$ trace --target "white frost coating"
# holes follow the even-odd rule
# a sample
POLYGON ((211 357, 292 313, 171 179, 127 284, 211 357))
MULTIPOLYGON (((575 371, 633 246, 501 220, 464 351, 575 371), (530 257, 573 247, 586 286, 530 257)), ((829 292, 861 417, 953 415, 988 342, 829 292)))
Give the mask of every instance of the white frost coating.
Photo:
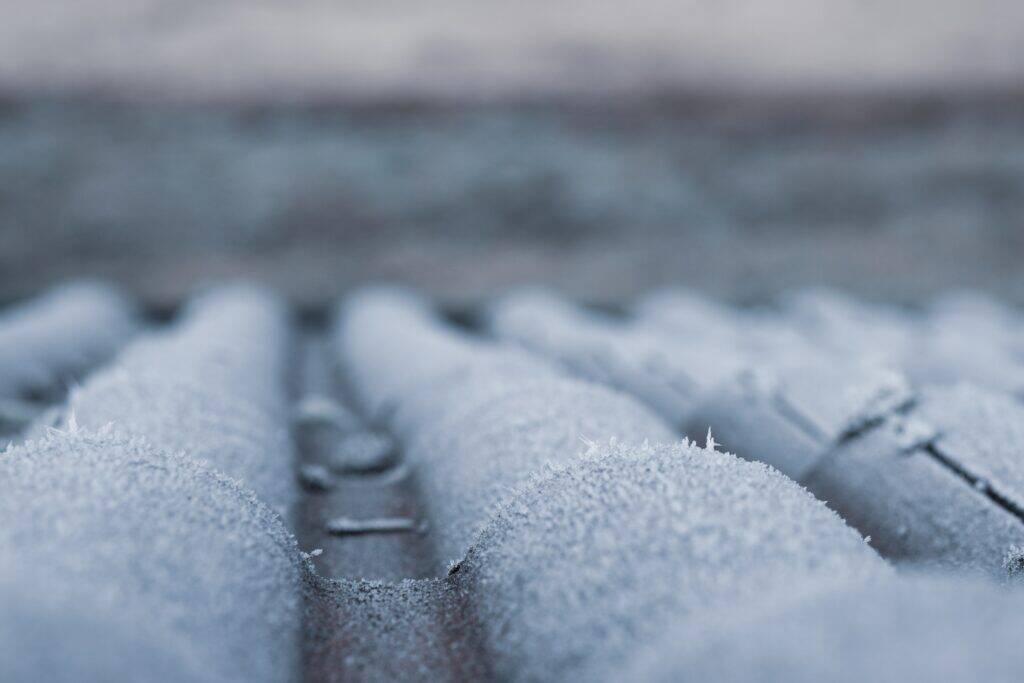
MULTIPOLYGON (((909 385, 899 373, 865 359, 869 356, 838 353, 827 344, 813 343, 776 312, 765 310, 739 310, 721 306, 685 290, 668 290, 650 296, 637 305, 638 325, 676 332, 674 362, 680 363, 688 354, 686 347, 696 343, 714 347, 743 369, 699 393, 681 427, 694 438, 711 428, 727 448, 749 459, 763 460, 797 480, 809 471, 829 448, 843 438, 878 421, 913 400, 909 385)), ((703 371, 701 362, 686 361, 694 374, 703 371)))
MULTIPOLYGON (((710 427, 727 448, 747 458, 764 461, 805 485, 875 541, 875 547, 893 559, 1004 575, 1001 563, 1009 544, 1024 544, 1024 531, 1019 512, 1024 509, 1024 469, 1016 466, 1024 444, 1024 411, 1008 396, 999 400, 972 390, 926 391, 917 409, 910 408, 916 397, 904 377, 884 366, 941 364, 946 380, 974 373, 982 365, 1014 384, 1014 367, 1007 355, 986 356, 999 339, 1005 348, 1018 339, 1018 317, 1011 311, 961 298, 935 307, 945 319, 971 322, 941 326, 924 324, 909 312, 865 306, 834 293, 810 291, 790 298, 784 316, 774 315, 780 324, 797 326, 815 344, 764 345, 765 353, 739 381, 726 382, 701 397, 683 428, 689 435, 701 435, 710 427), (945 335, 963 339, 960 359, 938 353, 945 335), (941 457, 933 457, 924 447, 934 441, 941 457)), ((687 335, 699 335, 705 326, 721 336, 744 333, 744 314, 677 291, 656 296, 639 306, 640 314, 687 335)), ((919 381, 935 381, 940 373, 933 372, 919 381)), ((757 323, 750 333, 756 337, 764 327, 757 323)))
POLYGON ((0 651, 11 648, 0 660, 0 680, 25 680, 5 673, 23 671, 43 652, 55 655, 42 671, 53 672, 52 680, 101 680, 116 660, 123 662, 120 676, 153 673, 151 680, 188 681, 285 681, 297 678, 301 583, 304 567, 297 547, 278 516, 238 484, 186 455, 156 449, 140 437, 122 434, 109 427, 99 431, 52 431, 45 437, 8 451, 0 460, 0 559, 0 577, 15 576, 16 580, 0 582, 0 633, 16 633, 13 641, 0 637, 0 651), (16 606, 23 595, 45 596, 27 622, 16 606))
POLYGON ((1019 415, 970 405, 981 397, 964 394, 961 401, 944 391, 929 391, 905 419, 901 416, 865 432, 830 453, 800 482, 840 513, 852 525, 872 537, 875 549, 892 560, 965 572, 985 572, 998 579, 1006 579, 1003 563, 1008 547, 1024 544, 1024 525, 1019 515, 997 500, 995 495, 1005 491, 1004 500, 1018 495, 1019 471, 1015 474, 1019 451, 1007 437, 1019 427, 1019 415), (907 445, 930 433, 937 435, 930 446, 907 450, 907 445))
POLYGON ((1024 319, 1016 312, 978 294, 959 294, 942 297, 933 302, 922 322, 920 347, 906 357, 905 364, 908 375, 917 382, 924 384, 949 384, 965 381, 994 390, 1011 392, 1024 399, 1024 319))
POLYGON ((916 407, 910 407, 912 396, 901 381, 886 381, 886 371, 870 367, 821 366, 811 362, 793 367, 768 390, 725 386, 697 408, 686 431, 710 429, 727 447, 747 458, 768 463, 798 481, 840 513, 853 526, 874 538, 873 545, 885 556, 895 560, 1002 574, 1001 563, 1007 545, 1024 542, 1024 525, 1018 515, 1003 508, 986 494, 991 490, 1020 507, 1024 499, 1024 471, 1018 463, 1023 441, 1024 410, 1007 397, 1000 400, 967 390, 926 390, 916 407), (933 442, 941 456, 937 458, 925 447, 933 442), (955 470, 967 471, 973 481, 955 470))
POLYGON ((461 558, 479 529, 508 491, 548 463, 569 463, 587 448, 583 440, 667 441, 674 438, 671 428, 633 399, 601 386, 566 376, 550 365, 523 352, 470 338, 438 322, 422 304, 392 291, 370 290, 354 297, 343 310, 337 329, 343 364, 354 379, 356 393, 371 412, 393 405, 392 424, 405 442, 406 456, 416 470, 431 519, 430 537, 437 551, 437 571, 442 572, 450 560, 461 558))
POLYGON ((445 405, 422 388, 445 390, 482 366, 484 376, 542 372, 543 362, 517 350, 499 348, 444 326, 435 317, 425 301, 405 290, 388 288, 369 288, 353 295, 344 302, 337 315, 337 343, 357 400, 371 419, 395 418, 390 412, 401 409, 408 412, 431 411, 436 404, 445 405))
POLYGON ((1015 349, 1024 351, 1024 318, 1021 313, 978 291, 952 291, 936 297, 927 308, 928 317, 933 321, 948 321, 971 331, 984 338, 997 338, 1015 349))
POLYGON ((710 337, 710 329, 673 339, 654 330, 616 322, 585 311, 553 295, 538 291, 528 291, 509 297, 495 305, 490 314, 491 328, 497 336, 517 343, 531 350, 556 359, 581 376, 615 387, 637 396, 673 424, 681 425, 701 393, 725 378, 736 375, 745 364, 745 359, 732 345, 710 337))
POLYGON ((772 368, 773 377, 771 391, 776 401, 782 404, 823 439, 823 443, 827 448, 843 437, 877 422, 910 403, 915 396, 905 378, 898 372, 869 363, 825 356, 806 356, 799 360, 791 359, 772 368))
POLYGON ((676 288, 670 288, 655 291, 641 298, 633 308, 636 318, 644 323, 686 336, 707 335, 724 339, 735 336, 738 323, 736 316, 733 311, 692 290, 676 288))
POLYGON ((215 291, 192 302, 172 329, 147 335, 126 348, 115 363, 70 393, 68 410, 84 428, 97 429, 110 422, 124 432, 141 435, 165 449, 184 451, 251 487, 269 506, 286 515, 295 498, 285 385, 289 336, 286 312, 279 302, 256 290, 234 287, 215 291))
POLYGON ((889 571, 859 535, 820 502, 773 469, 683 442, 672 445, 593 445, 586 456, 570 465, 535 477, 495 515, 453 576, 471 606, 497 678, 516 680, 615 680, 611 667, 672 625, 688 623, 706 609, 737 610, 766 591, 797 592, 805 581, 825 577, 857 581, 889 571))
POLYGON ((617 680, 661 682, 690 681, 719 681, 723 683, 765 681, 860 683, 867 681, 902 683, 906 681, 948 681, 952 683, 1019 680, 1024 665, 1024 648, 1020 648, 1020 618, 1024 610, 1024 594, 982 583, 948 578, 912 576, 853 585, 836 582, 817 586, 801 599, 776 594, 756 605, 710 617, 711 625, 703 621, 665 633, 625 671, 617 672, 617 680))
POLYGON ((793 325, 813 342, 842 356, 887 367, 898 368, 904 358, 915 350, 918 341, 916 325, 910 315, 897 309, 863 303, 834 290, 822 289, 806 289, 788 296, 783 305, 783 315, 789 317, 793 325))
POLYGON ((0 397, 16 397, 21 393, 31 391, 48 392, 77 378, 88 369, 108 359, 136 329, 135 312, 131 304, 117 291, 96 283, 80 282, 62 286, 15 308, 0 311, 0 397))
POLYGON ((650 296, 637 307, 640 319, 682 333, 697 333, 702 325, 722 336, 732 334, 751 339, 768 357, 788 357, 799 364, 806 353, 836 356, 842 360, 902 371, 915 386, 966 381, 1024 396, 1024 318, 1019 313, 979 294, 962 294, 941 296, 929 306, 924 315, 908 310, 864 303, 832 289, 809 289, 794 293, 783 299, 781 311, 742 312, 712 303, 694 294, 672 290, 650 296))
POLYGON ((979 294, 957 294, 940 297, 929 306, 924 316, 891 308, 864 304, 839 293, 826 290, 806 290, 788 298, 784 310, 794 325, 816 344, 842 356, 900 369, 915 385, 948 384, 966 381, 995 390, 1011 392, 1024 397, 1024 324, 1019 314, 979 294))
POLYGON ((189 682, 220 680, 214 672, 199 670, 200 662, 194 661, 185 634, 168 629, 167 625, 131 604, 122 604, 115 597, 95 594, 88 586, 78 588, 51 571, 45 562, 25 567, 7 557, 0 561, 0 599, 4 604, 0 616, 0 680, 14 682, 45 681, 49 683, 102 683, 119 680, 189 682))
POLYGON ((983 491, 991 490, 1020 510, 1024 510, 1024 405, 1008 396, 990 392, 967 385, 960 385, 953 387, 931 389, 925 392, 914 416, 935 426, 939 434, 934 446, 943 455, 976 480, 976 488, 983 491))
POLYGON ((483 385, 480 379, 463 385, 464 393, 455 397, 445 415, 425 424, 408 442, 408 458, 416 464, 419 480, 426 491, 425 500, 433 522, 431 534, 438 552, 439 572, 450 559, 461 558, 476 534, 510 490, 544 465, 571 462, 587 449, 585 440, 620 439, 630 443, 640 443, 647 439, 670 442, 675 436, 668 426, 634 400, 599 386, 557 376, 508 381, 499 389, 483 385))
POLYGON ((805 338, 774 311, 758 309, 737 309, 716 302, 691 290, 672 288, 655 292, 641 299, 633 309, 637 326, 670 334, 679 341, 694 344, 697 340, 718 349, 720 353, 733 353, 739 355, 749 365, 756 365, 767 355, 790 355, 797 357, 811 350, 805 338))
POLYGON ((843 439, 883 420, 912 401, 913 393, 901 374, 874 364, 842 358, 802 347, 799 352, 768 354, 746 371, 701 394, 683 424, 683 431, 692 436, 703 434, 709 427, 727 448, 745 458, 766 462, 798 481, 814 467, 820 458, 843 439))

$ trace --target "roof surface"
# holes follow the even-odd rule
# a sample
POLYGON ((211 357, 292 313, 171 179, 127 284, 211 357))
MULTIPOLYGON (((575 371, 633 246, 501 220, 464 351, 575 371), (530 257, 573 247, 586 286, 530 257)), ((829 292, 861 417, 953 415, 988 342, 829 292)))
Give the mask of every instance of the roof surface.
POLYGON ((0 339, 6 367, 38 370, 0 375, 9 447, 0 454, 0 598, 0 679, 9 680, 331 681, 332 680, 822 680, 1011 680, 1024 663, 1017 639, 1024 560, 1024 315, 978 293, 941 297, 916 310, 867 304, 833 291, 808 290, 757 309, 731 307, 682 289, 656 292, 612 316, 536 290, 510 294, 455 322, 423 295, 396 288, 363 288, 325 314, 327 325, 295 316, 269 291, 245 285, 221 286, 186 303, 168 322, 146 319, 125 296, 94 284, 71 284, 0 314, 0 339))

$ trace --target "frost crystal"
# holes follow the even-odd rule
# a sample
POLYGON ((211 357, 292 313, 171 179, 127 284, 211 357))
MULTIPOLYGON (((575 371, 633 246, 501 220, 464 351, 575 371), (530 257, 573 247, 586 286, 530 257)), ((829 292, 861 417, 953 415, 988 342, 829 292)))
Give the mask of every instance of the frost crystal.
POLYGON ((716 445, 714 438, 713 438, 710 426, 707 431, 705 443, 705 450, 715 451, 716 445))
POLYGON ((1013 545, 1007 551, 1003 559, 1003 567, 1010 576, 1017 578, 1024 578, 1024 547, 1013 545))

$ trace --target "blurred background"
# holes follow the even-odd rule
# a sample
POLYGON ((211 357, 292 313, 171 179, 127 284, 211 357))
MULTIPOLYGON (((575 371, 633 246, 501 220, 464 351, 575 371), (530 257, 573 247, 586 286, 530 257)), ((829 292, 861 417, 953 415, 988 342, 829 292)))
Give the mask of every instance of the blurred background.
POLYGON ((153 305, 170 304, 210 281, 243 276, 263 280, 306 306, 329 301, 356 283, 381 279, 404 281, 454 304, 469 304, 524 283, 545 284, 584 301, 613 304, 661 284, 685 284, 738 301, 754 301, 803 284, 833 285, 869 297, 912 302, 940 290, 974 286, 1021 303, 1024 293, 1024 4, 1003 0, 639 0, 635 2, 446 0, 80 0, 60 4, 0 1, 0 302, 21 298, 67 277, 100 276, 120 282, 153 305))

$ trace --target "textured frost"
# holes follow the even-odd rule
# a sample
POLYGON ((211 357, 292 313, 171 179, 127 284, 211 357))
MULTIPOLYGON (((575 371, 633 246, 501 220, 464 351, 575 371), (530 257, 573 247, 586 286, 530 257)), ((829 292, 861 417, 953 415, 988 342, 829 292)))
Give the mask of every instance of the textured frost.
POLYGON ((446 415, 423 426, 409 442, 408 457, 417 467, 417 474, 425 492, 425 501, 437 528, 432 532, 441 563, 463 555, 474 535, 509 490, 546 465, 570 462, 587 448, 585 440, 605 441, 614 438, 638 444, 646 439, 669 442, 674 436, 665 424, 632 400, 601 387, 559 377, 541 377, 507 382, 500 392, 468 386, 446 415))
POLYGON ((738 322, 733 311, 692 290, 674 288, 656 291, 640 299, 634 308, 637 318, 651 325, 664 328, 674 333, 685 336, 707 335, 722 338, 734 336, 738 322))
POLYGON ((681 424, 701 392, 726 378, 737 374, 744 364, 744 357, 734 348, 711 335, 709 329, 675 340, 654 330, 615 322, 587 312, 553 296, 539 292, 525 292, 500 302, 491 312, 491 327, 498 336, 515 342, 529 349, 556 359, 578 374, 633 394, 649 405, 673 424, 681 424))
POLYGON ((681 342, 692 344, 697 339, 703 344, 718 348, 720 353, 727 351, 738 354, 749 364, 756 364, 767 355, 806 353, 808 349, 806 338, 773 311, 754 309, 741 310, 720 304, 691 290, 681 289, 664 289, 644 297, 634 308, 637 325, 668 333, 681 342))
POLYGON ((66 388, 61 386, 77 378, 85 371, 109 358, 136 329, 135 311, 121 294, 104 286, 91 283, 76 283, 63 286, 20 306, 0 312, 0 397, 15 397, 24 392, 43 393, 66 388))
POLYGON ((192 301, 175 327, 142 337, 125 349, 115 363, 70 393, 68 409, 82 427, 96 429, 111 422, 121 431, 141 435, 165 449, 184 451, 251 487, 269 506, 285 514, 295 500, 295 485, 285 386, 289 331, 285 310, 278 302, 256 290, 236 287, 218 290, 192 301))
POLYGON ((15 683, 38 681, 50 683, 98 683, 120 680, 190 682, 225 680, 214 672, 200 670, 201 662, 195 660, 185 633, 177 632, 135 605, 95 593, 88 586, 76 587, 41 563, 28 567, 6 559, 0 561, 0 599, 4 604, 0 616, 0 680, 15 683))
POLYGON ((1024 666, 1024 650, 1020 646, 1020 616, 1024 611, 1024 592, 1004 590, 987 584, 945 578, 903 577, 856 585, 837 583, 819 586, 800 599, 777 594, 745 609, 711 616, 708 622, 687 625, 665 634, 626 671, 618 673, 618 680, 657 681, 720 681, 724 683, 758 680, 804 682, 834 681, 841 683, 924 681, 1017 681, 1024 666))
POLYGON ((926 392, 917 408, 909 408, 910 395, 900 382, 870 381, 881 369, 840 367, 820 369, 809 363, 778 381, 772 391, 724 386, 696 410, 687 431, 694 432, 708 428, 730 449, 750 459, 764 461, 797 480, 839 512, 850 524, 873 538, 873 545, 889 559, 999 573, 1003 551, 1010 543, 1024 543, 1024 526, 1019 516, 988 496, 989 490, 1018 504, 1024 499, 1024 476, 1019 460, 1024 410, 1008 398, 998 399, 967 389, 926 392), (869 396, 881 397, 863 404, 871 409, 851 410, 869 396))
POLYGON ((943 296, 933 301, 923 316, 890 308, 865 304, 830 290, 806 290, 788 298, 785 311, 795 326, 817 345, 844 356, 900 369, 917 385, 950 384, 965 381, 992 389, 1024 395, 1024 324, 1017 313, 979 294, 959 294, 943 296))
POLYGON ((366 414, 373 419, 396 419, 395 411, 401 409, 414 422, 425 417, 440 401, 435 401, 431 390, 445 391, 482 367, 483 375, 537 373, 544 366, 542 362, 515 349, 501 349, 442 325, 435 318, 425 302, 404 290, 373 287, 351 296, 338 313, 337 337, 339 351, 356 397, 366 414))
POLYGON ((900 373, 873 365, 824 357, 806 357, 800 362, 791 362, 774 370, 773 396, 827 444, 833 444, 842 438, 880 421, 911 402, 914 397, 907 382, 900 373))
MULTIPOLYGON (((835 293, 809 291, 788 299, 784 316, 815 345, 773 349, 737 381, 722 384, 699 400, 683 430, 692 435, 702 434, 709 426, 726 447, 744 457, 767 462, 802 483, 867 535, 882 553, 897 560, 1002 574, 1001 562, 1007 545, 1024 543, 1024 470, 1017 461, 1024 443, 1024 410, 1009 397, 1000 399, 976 390, 924 390, 918 408, 908 382, 887 366, 941 362, 950 369, 947 379, 973 374, 970 362, 940 355, 942 334, 958 333, 921 325, 910 313, 860 304, 835 293)), ((971 300, 943 308, 945 318, 971 319, 977 330, 969 335, 960 355, 982 357, 1000 337, 1008 346, 1019 329, 1014 315, 971 300)), ((722 328, 739 314, 727 311, 716 316, 708 304, 677 295, 646 306, 681 330, 681 320, 703 315, 722 328)), ((1003 357, 1000 363, 1012 384, 1013 366, 1003 357)))
POLYGON ((392 406, 391 422, 404 442, 407 460, 414 466, 432 522, 431 537, 437 551, 437 570, 440 574, 450 559, 462 557, 474 536, 499 501, 515 486, 546 464, 570 462, 586 449, 584 439, 605 441, 614 438, 639 443, 646 439, 671 441, 673 434, 667 425, 634 400, 601 386, 568 377, 547 363, 516 350, 475 340, 439 323, 421 303, 393 291, 372 290, 355 296, 344 309, 337 328, 343 363, 355 381, 355 391, 369 411, 380 411, 383 405, 392 406))
POLYGON ((984 571, 1002 578, 1005 574, 1002 564, 1008 546, 1024 544, 1024 523, 1015 505, 1022 500, 1022 464, 1020 458, 1024 409, 1009 399, 967 387, 925 390, 917 406, 906 416, 899 416, 847 442, 829 455, 801 482, 841 513, 848 522, 873 538, 873 544, 883 555, 898 560, 966 571, 984 571), (915 441, 920 447, 907 450, 915 441))
POLYGON ((870 364, 806 352, 800 359, 787 356, 766 358, 761 366, 706 393, 696 405, 684 427, 688 434, 701 434, 709 427, 727 448, 743 457, 768 463, 794 479, 801 480, 829 450, 846 438, 881 422, 912 401, 913 394, 901 374, 870 364))
POLYGON ((654 326, 674 330, 681 336, 663 351, 691 373, 706 372, 700 358, 688 359, 687 346, 704 343, 719 349, 719 353, 733 356, 732 362, 741 370, 729 376, 719 375, 716 386, 701 391, 684 426, 695 436, 722 422, 726 445, 749 457, 761 457, 756 451, 772 451, 776 457, 765 459, 794 477, 813 462, 806 452, 794 457, 777 448, 753 446, 761 428, 775 434, 789 430, 768 424, 781 417, 803 432, 822 449, 844 437, 877 422, 912 399, 910 387, 901 374, 890 369, 893 363, 880 363, 890 353, 867 353, 865 349, 883 349, 897 343, 888 337, 906 338, 905 326, 875 334, 872 327, 850 317, 856 314, 896 325, 897 313, 877 313, 834 295, 808 293, 793 300, 800 314, 788 318, 771 311, 742 311, 728 309, 682 291, 669 291, 651 297, 637 308, 640 319, 654 326), (741 435, 728 426, 750 421, 741 435), (717 340, 698 341, 712 329, 717 340), (849 337, 857 329, 864 338, 849 337), (801 316, 812 319, 807 323, 801 322, 801 316), (801 331, 804 325, 815 329, 801 331))
POLYGON ((784 314, 790 317, 794 325, 814 342, 842 356, 897 368, 900 362, 916 345, 915 329, 909 315, 901 311, 857 301, 837 291, 824 289, 809 289, 790 295, 784 303, 784 314))
POLYGON ((1009 576, 1017 580, 1024 578, 1024 548, 1016 545, 1011 545, 1007 551, 1003 559, 1003 568, 1009 576))
POLYGON ((973 478, 1020 510, 1024 510, 1024 406, 1007 396, 982 390, 966 385, 930 390, 925 392, 915 416, 935 425, 940 434, 934 445, 940 452, 973 478))
POLYGON ((908 374, 919 383, 950 384, 965 381, 991 389, 1013 393, 1024 399, 1024 322, 1017 313, 977 294, 972 295, 961 294, 942 297, 933 303, 922 325, 920 346, 904 360, 908 374))
POLYGON ((686 623, 701 611, 715 606, 734 610, 768 590, 793 591, 813 577, 844 578, 853 581, 889 571, 857 533, 793 482, 764 465, 687 444, 653 446, 594 445, 585 458, 533 480, 504 506, 482 533, 453 577, 471 602, 497 677, 518 680, 593 680, 670 625, 686 623))
MULTIPOLYGON (((159 450, 140 438, 119 433, 108 427, 98 432, 83 430, 57 432, 7 452, 0 460, 0 519, 0 576, 15 575, 17 581, 1 582, 0 632, 15 634, 13 641, 0 637, 0 649, 10 648, 0 660, 0 671, 24 671, 42 652, 69 653, 68 658, 49 661, 41 671, 53 672, 56 680, 81 680, 93 673, 98 681, 120 659, 132 676, 160 680, 283 681, 296 675, 302 566, 297 547, 277 515, 235 483, 185 455, 159 450), (26 626, 21 610, 6 609, 26 594, 46 597, 26 626)), ((0 674, 3 681, 25 679, 0 674)))

